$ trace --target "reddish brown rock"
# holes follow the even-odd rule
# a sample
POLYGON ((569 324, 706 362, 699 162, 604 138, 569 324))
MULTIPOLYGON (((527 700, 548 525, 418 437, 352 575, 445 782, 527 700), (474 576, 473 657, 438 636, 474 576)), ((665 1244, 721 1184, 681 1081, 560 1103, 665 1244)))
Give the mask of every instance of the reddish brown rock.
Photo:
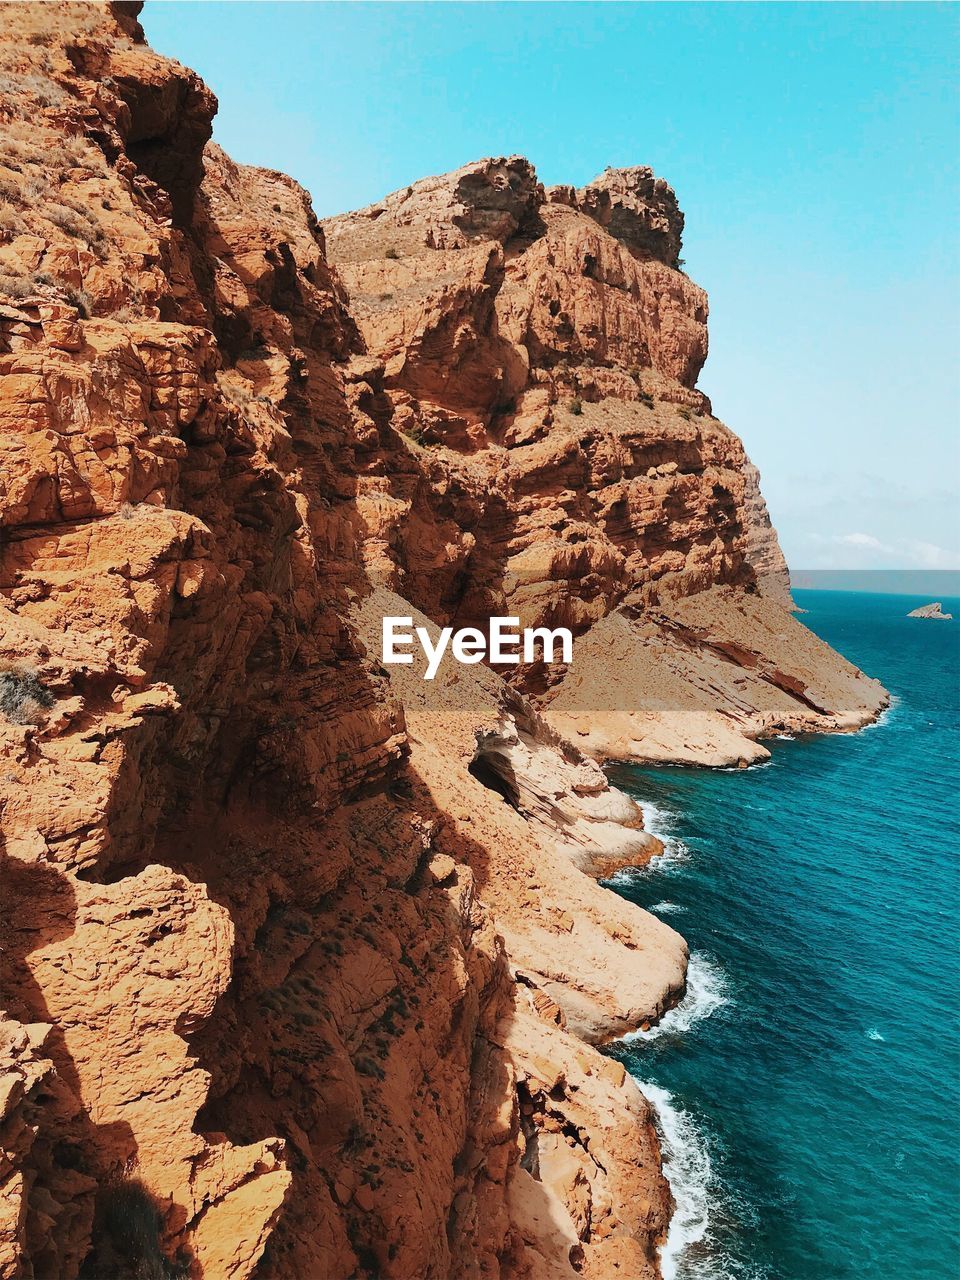
POLYGON ((0 1107, 0 1275, 132 1277, 170 1264, 211 1280, 305 1276, 425 1280, 655 1274, 670 1207, 649 1108, 626 1074, 592 1045, 661 1015, 683 992, 687 946, 674 931, 600 886, 595 878, 658 853, 635 803, 609 785, 590 754, 726 760, 764 751, 754 739, 779 727, 851 728, 876 712, 883 694, 789 618, 783 562, 744 449, 694 385, 706 354, 706 296, 677 267, 683 221, 671 189, 645 169, 609 171, 581 191, 544 189, 522 157, 478 161, 318 226, 306 192, 283 174, 236 165, 209 141, 215 98, 193 73, 146 48, 134 4, 10 7, 0 45, 6 88, 0 106, 0 825, 4 848, 4 1029, 0 1107), (388 606, 433 626, 506 614, 575 628, 579 641, 571 669, 443 668, 436 684, 378 662, 377 620, 388 606), (149 1228, 135 1257, 117 1219, 134 1210, 149 1228))
POLYGON ((789 573, 760 488, 760 472, 747 460, 744 465, 744 495, 746 538, 745 552, 747 560, 756 574, 757 584, 763 595, 789 609, 794 608, 790 592, 789 573))
POLYGON ((675 194, 664 179, 656 177, 648 166, 638 166, 625 169, 609 168, 591 183, 573 194, 572 200, 563 200, 598 222, 611 236, 625 244, 640 258, 655 258, 670 267, 676 267, 679 259, 684 222, 675 194))

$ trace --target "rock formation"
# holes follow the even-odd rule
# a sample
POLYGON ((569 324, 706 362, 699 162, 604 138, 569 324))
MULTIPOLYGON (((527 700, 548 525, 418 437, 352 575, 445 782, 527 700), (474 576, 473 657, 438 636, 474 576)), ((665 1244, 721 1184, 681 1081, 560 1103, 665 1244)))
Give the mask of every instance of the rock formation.
POLYGON ((909 612, 907 617, 935 619, 938 620, 952 620, 952 614, 943 611, 942 602, 934 602, 927 605, 919 607, 909 612))
POLYGON ((683 991, 687 947, 675 932, 595 882, 659 851, 635 802, 609 785, 594 756, 744 761, 765 753, 757 738, 779 727, 850 728, 876 714, 884 694, 791 618, 783 561, 744 450, 694 385, 706 354, 706 296, 677 268, 682 221, 672 190, 646 168, 608 172, 583 190, 543 188, 523 158, 481 160, 319 227, 306 192, 283 174, 236 165, 209 141, 216 99, 192 72, 148 49, 132 3, 8 6, 0 52, 0 831, 4 864, 0 1276, 273 1278, 654 1277, 671 1206, 649 1108, 633 1081, 595 1046, 675 1004, 683 991), (430 625, 483 623, 495 612, 574 628, 579 640, 571 668, 444 668, 433 684, 378 662, 377 621, 389 609, 430 625))
POLYGON ((361 498, 370 578, 397 591, 437 621, 483 626, 491 614, 519 616, 522 625, 569 626, 581 637, 571 669, 529 669, 518 674, 519 687, 538 698, 547 722, 594 756, 742 765, 769 755, 757 738, 776 729, 851 729, 876 714, 884 693, 792 619, 787 569, 759 487, 759 473, 695 384, 707 351, 707 297, 676 267, 683 221, 671 189, 644 168, 607 172, 584 189, 538 187, 528 162, 515 158, 482 161, 446 177, 426 179, 366 209, 326 221, 327 255, 345 284, 366 351, 383 363, 382 385, 420 471, 417 481, 372 479, 361 498), (464 234, 466 174, 475 200, 500 211, 497 233, 464 234))

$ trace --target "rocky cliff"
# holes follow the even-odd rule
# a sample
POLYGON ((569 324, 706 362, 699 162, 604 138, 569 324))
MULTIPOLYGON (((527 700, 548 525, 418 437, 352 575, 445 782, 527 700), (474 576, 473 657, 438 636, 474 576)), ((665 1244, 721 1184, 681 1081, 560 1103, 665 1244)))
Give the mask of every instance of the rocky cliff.
POLYGON ((3 1005, 0 1107, 0 1277, 268 1277, 654 1277, 671 1206, 648 1105, 622 1068, 593 1046, 659 1015, 683 993, 687 947, 674 931, 601 887, 596 878, 658 852, 635 803, 609 785, 595 757, 751 760, 775 727, 846 728, 875 715, 884 695, 790 617, 784 565, 744 449, 694 385, 706 354, 706 297, 677 267, 683 221, 671 188, 644 168, 609 172, 584 189, 544 189, 525 159, 482 160, 319 226, 305 191, 283 174, 236 165, 209 141, 217 101, 193 73, 147 48, 134 4, 7 7, 0 51, 0 823, 3 863, 3 1005), (429 627, 508 614, 573 627, 579 639, 571 668, 443 668, 436 681, 378 663, 379 619, 407 612, 429 627))

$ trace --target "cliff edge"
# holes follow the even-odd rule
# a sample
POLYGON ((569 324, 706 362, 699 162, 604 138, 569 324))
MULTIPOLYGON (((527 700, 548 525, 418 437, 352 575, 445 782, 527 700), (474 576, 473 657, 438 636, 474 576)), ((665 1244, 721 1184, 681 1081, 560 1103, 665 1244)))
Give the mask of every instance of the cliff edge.
POLYGON ((0 1025, 0 1276, 277 1278, 655 1277, 671 1207, 649 1106, 629 1076, 596 1046, 674 1005, 684 991, 687 945, 672 929, 600 886, 597 879, 659 852, 636 803, 608 783, 597 757, 752 760, 775 727, 852 728, 878 711, 884 694, 791 617, 785 570, 751 464, 695 384, 706 353, 706 296, 678 268, 682 219, 672 190, 646 168, 607 172, 587 187, 544 189, 523 158, 484 159, 320 226, 302 187, 281 173, 237 165, 209 140, 217 101, 194 73, 148 49, 134 3, 7 6, 0 54, 0 802, 4 1015, 0 1025), (443 668, 434 683, 378 662, 379 618, 407 612, 428 628, 509 614, 575 629, 571 668, 443 668))

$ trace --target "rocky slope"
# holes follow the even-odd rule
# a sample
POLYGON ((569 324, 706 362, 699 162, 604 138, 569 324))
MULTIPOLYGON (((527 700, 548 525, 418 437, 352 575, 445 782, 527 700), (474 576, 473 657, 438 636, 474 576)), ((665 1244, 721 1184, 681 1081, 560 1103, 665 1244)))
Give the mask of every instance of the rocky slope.
POLYGON ((783 561, 743 449, 694 385, 706 353, 706 296, 676 267, 683 221, 670 188, 644 168, 606 173, 588 188, 544 190, 524 159, 483 160, 319 227, 305 192, 285 175, 236 165, 209 141, 216 100, 193 73, 147 48, 134 4, 7 7, 0 51, 0 824, 3 848, 3 1073, 0 1094, 0 1277, 318 1277, 652 1277, 671 1207, 648 1106, 624 1071, 592 1046, 660 1014, 682 994, 687 947, 673 931, 596 884, 596 878, 657 853, 636 804, 610 786, 591 755, 750 760, 774 727, 850 727, 876 713, 884 695, 790 617, 783 561), (411 613, 428 625, 485 621, 494 612, 572 626, 580 637, 570 670, 443 667, 435 683, 377 661, 383 612, 411 613))

